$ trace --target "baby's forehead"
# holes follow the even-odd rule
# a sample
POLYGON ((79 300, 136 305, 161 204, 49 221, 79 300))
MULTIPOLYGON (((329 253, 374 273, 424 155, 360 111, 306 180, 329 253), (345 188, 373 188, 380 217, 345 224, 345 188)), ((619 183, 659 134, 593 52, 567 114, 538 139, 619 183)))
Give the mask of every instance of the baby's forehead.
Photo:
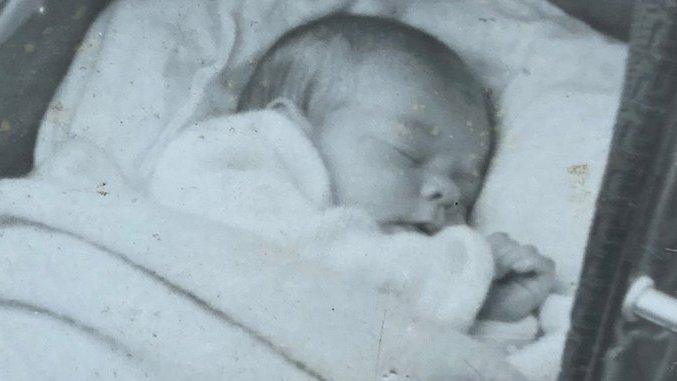
POLYGON ((425 155, 429 154, 458 153, 466 155, 473 154, 484 155, 490 143, 491 135, 486 120, 482 115, 463 117, 453 112, 448 112, 414 103, 411 110, 402 106, 398 108, 379 106, 375 107, 353 106, 342 108, 339 119, 334 121, 344 126, 344 131, 349 134, 355 134, 355 138, 366 137, 375 138, 396 145, 403 145, 425 155))

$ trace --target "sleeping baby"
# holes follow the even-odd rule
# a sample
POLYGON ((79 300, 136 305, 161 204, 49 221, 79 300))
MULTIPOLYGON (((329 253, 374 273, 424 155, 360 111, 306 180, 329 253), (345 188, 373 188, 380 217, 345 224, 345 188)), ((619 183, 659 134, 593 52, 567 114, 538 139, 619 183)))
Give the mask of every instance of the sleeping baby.
MULTIPOLYGON (((239 111, 267 108, 277 109, 300 125, 321 154, 331 178, 334 204, 357 207, 367 212, 388 232, 407 230, 432 235, 449 225, 465 224, 480 191, 491 153, 493 134, 485 97, 481 86, 459 57, 445 45, 424 32, 393 21, 367 16, 333 15, 292 30, 280 39, 262 58, 241 96, 238 107, 239 111)), ((479 316, 490 320, 514 321, 524 318, 538 308, 550 292, 555 279, 554 262, 543 256, 532 246, 519 244, 502 232, 487 237, 495 262, 495 279, 479 316)))

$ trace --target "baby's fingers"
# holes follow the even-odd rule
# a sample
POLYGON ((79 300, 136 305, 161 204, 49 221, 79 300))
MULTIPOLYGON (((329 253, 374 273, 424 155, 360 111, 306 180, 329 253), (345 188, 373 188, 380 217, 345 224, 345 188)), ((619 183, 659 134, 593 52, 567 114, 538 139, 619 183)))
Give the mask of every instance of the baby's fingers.
POLYGON ((528 245, 522 247, 523 253, 522 258, 515 261, 511 267, 514 272, 523 274, 530 273, 546 274, 555 272, 555 262, 549 258, 540 255, 535 247, 528 245))

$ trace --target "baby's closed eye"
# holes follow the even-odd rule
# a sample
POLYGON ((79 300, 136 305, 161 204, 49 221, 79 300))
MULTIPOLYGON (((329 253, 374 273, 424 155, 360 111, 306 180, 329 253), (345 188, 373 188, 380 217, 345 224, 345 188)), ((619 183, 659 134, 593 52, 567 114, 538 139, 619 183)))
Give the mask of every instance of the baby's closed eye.
POLYGON ((393 156, 398 158, 400 162, 408 164, 413 167, 423 165, 424 160, 416 151, 409 147, 404 144, 392 142, 380 139, 381 138, 370 137, 378 146, 393 156))
POLYGON ((401 147, 399 147, 395 145, 391 145, 391 148, 395 151, 402 157, 409 161, 414 165, 416 166, 420 166, 423 162, 423 160, 417 157, 416 154, 411 151, 401 147))

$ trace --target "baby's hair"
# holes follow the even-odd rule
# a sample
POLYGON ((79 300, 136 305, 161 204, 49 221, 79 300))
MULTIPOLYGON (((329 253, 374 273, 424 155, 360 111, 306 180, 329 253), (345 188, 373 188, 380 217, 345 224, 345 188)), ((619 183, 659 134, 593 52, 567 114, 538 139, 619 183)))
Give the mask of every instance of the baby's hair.
POLYGON ((377 17, 333 14, 293 29, 285 34, 264 54, 240 97, 237 111, 264 108, 275 99, 282 97, 291 100, 312 122, 314 107, 335 107, 352 95, 349 89, 350 71, 366 59, 385 53, 405 57, 418 65, 430 76, 442 83, 452 80, 450 85, 462 90, 472 102, 480 103, 484 101, 478 87, 471 85, 477 81, 458 55, 436 38, 420 30, 395 21, 377 17))

